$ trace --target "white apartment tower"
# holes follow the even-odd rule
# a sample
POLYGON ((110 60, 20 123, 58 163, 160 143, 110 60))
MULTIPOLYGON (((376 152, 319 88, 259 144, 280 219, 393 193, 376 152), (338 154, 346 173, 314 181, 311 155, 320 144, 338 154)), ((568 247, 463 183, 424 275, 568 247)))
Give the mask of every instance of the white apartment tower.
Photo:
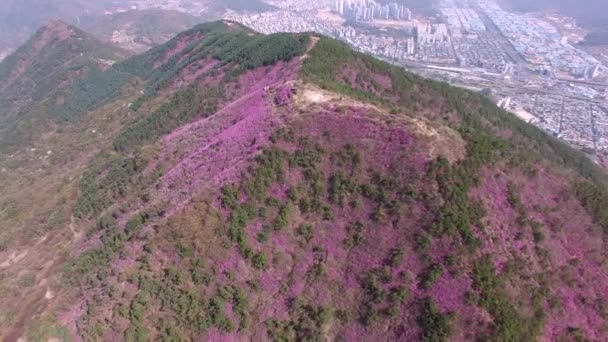
POLYGON ((342 15, 344 14, 344 10, 345 0, 336 0, 336 9, 335 7, 336 12, 342 15))

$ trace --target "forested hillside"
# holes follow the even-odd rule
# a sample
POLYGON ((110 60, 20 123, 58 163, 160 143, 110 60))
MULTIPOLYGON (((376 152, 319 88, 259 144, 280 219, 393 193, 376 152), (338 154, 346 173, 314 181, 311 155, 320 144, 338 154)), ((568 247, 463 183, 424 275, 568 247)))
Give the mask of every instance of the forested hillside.
MULTIPOLYGON (((608 258, 605 240, 608 229, 606 173, 577 151, 501 109, 479 94, 425 79, 355 51, 338 41, 311 34, 260 35, 230 21, 198 25, 151 51, 93 70, 32 105, 44 105, 53 128, 32 127, 41 133, 0 156, 0 225, 0 285, 0 336, 10 341, 59 339, 129 341, 311 340, 456 341, 606 340, 608 258)), ((0 66, 14 74, 16 56, 0 66)), ((39 36, 27 44, 38 46, 39 36)))
MULTIPOLYGON (((41 29, 24 45, 0 64, 0 145, 0 151, 8 152, 26 144, 36 135, 47 120, 60 121, 66 116, 59 113, 52 113, 54 105, 65 105, 66 92, 72 94, 82 87, 88 87, 102 76, 105 89, 117 86, 113 83, 109 83, 105 71, 114 63, 130 55, 130 53, 99 41, 83 31, 59 21, 52 21, 41 29)), ((96 96, 90 92, 86 96, 96 96)), ((115 92, 120 92, 120 88, 116 88, 115 92)))

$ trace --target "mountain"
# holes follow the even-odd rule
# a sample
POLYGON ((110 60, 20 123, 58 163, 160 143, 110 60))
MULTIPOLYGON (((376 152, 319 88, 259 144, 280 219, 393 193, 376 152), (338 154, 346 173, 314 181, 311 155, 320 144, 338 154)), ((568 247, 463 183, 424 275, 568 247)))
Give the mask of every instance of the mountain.
POLYGON ((0 111, 0 131, 4 132, 0 138, 0 150, 7 150, 24 142, 16 134, 29 135, 36 133, 27 129, 33 125, 40 126, 41 116, 48 116, 49 113, 41 113, 48 110, 50 102, 61 103, 64 99, 63 91, 85 78, 91 79, 95 74, 100 74, 113 63, 130 55, 130 53, 99 41, 90 35, 61 21, 52 21, 43 27, 24 45, 3 61, 0 65, 0 111))
POLYGON ((101 12, 105 7, 110 5, 113 2, 109 0, 97 0, 93 1, 77 0, 56 0, 52 1, 44 0, 3 0, 0 4, 0 54, 4 49, 15 48, 24 42, 42 25, 52 19, 58 19, 70 22, 77 21, 76 17, 88 13, 92 13, 101 12))
POLYGON ((85 78, 63 90, 64 100, 51 108, 62 120, 10 154, 0 155, 0 308, 0 333, 5 340, 180 340, 344 340, 455 341, 606 340, 608 278, 606 236, 608 229, 606 174, 583 155, 498 107, 479 94, 422 78, 352 50, 338 41, 311 34, 257 34, 231 21, 201 24, 146 52, 113 64, 92 80, 85 78))
POLYGON ((125 49, 141 53, 155 46, 165 43, 172 38, 178 33, 186 30, 203 21, 206 18, 196 17, 182 12, 154 9, 137 11, 133 10, 109 15, 84 17, 80 26, 85 30, 92 33, 101 39, 112 43, 125 49))

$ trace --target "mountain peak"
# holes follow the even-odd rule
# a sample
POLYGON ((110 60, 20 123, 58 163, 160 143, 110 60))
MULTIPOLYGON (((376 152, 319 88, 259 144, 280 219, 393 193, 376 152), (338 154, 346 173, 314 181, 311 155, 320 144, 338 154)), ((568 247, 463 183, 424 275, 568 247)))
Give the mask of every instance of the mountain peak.
POLYGON ((56 28, 61 28, 68 29, 72 26, 59 19, 52 19, 48 21, 46 25, 43 26, 43 27, 51 29, 56 28))
POLYGON ((44 42, 49 39, 58 40, 66 40, 72 37, 76 34, 77 29, 61 20, 50 20, 47 24, 41 27, 38 33, 38 37, 44 42))
POLYGON ((31 103, 39 100, 53 91, 68 85, 85 74, 82 70, 83 66, 102 69, 106 67, 107 63, 122 59, 128 54, 124 51, 113 46, 101 42, 91 35, 60 20, 52 20, 43 26, 22 46, 0 64, 0 97, 4 102, 5 115, 13 115, 27 108, 31 103))

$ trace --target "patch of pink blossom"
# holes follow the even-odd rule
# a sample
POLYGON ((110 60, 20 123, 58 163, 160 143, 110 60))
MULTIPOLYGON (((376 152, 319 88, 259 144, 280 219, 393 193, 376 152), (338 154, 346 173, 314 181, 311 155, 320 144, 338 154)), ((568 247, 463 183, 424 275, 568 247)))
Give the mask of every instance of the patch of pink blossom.
POLYGON ((295 89, 291 86, 289 84, 278 89, 276 93, 274 101, 276 105, 283 106, 288 104, 294 94, 295 89))
POLYGON ((169 61, 173 57, 178 55, 194 42, 200 39, 200 32, 198 32, 193 36, 185 36, 178 40, 174 48, 166 52, 164 56, 159 60, 154 63, 154 68, 158 68, 169 61))
POLYGON ((547 340, 555 340, 566 334, 569 328, 579 328, 590 340, 603 340, 606 336, 601 333, 606 320, 599 312, 599 300, 605 300, 608 290, 608 269, 602 264, 606 257, 601 229, 595 226, 579 202, 570 193, 570 185, 564 182, 563 178, 546 169, 540 169, 535 177, 515 172, 508 174, 485 170, 482 185, 472 191, 474 198, 482 199, 488 212, 486 230, 478 233, 484 243, 484 253, 492 254, 497 263, 497 269, 501 271, 506 263, 517 258, 532 261, 526 271, 536 273, 543 273, 549 276, 551 294, 563 305, 556 307, 546 306, 546 317, 543 338, 547 340), (547 251, 549 258, 542 261, 537 254, 534 240, 529 229, 520 227, 516 222, 517 216, 508 200, 507 189, 509 182, 517 185, 521 199, 529 217, 540 224, 545 239, 537 243, 539 247, 547 251), (564 279, 562 273, 564 269, 573 271, 575 279, 564 279), (516 238, 523 231, 524 237, 516 238))
POLYGON ((472 282, 470 278, 465 274, 453 275, 449 272, 445 272, 443 276, 438 279, 431 289, 431 295, 443 312, 463 312, 464 308, 469 305, 466 302, 466 294, 470 291, 472 282))
POLYGON ((230 333, 226 333, 216 328, 211 328, 208 332, 205 340, 209 342, 245 342, 250 340, 245 336, 241 335, 237 332, 230 333))

